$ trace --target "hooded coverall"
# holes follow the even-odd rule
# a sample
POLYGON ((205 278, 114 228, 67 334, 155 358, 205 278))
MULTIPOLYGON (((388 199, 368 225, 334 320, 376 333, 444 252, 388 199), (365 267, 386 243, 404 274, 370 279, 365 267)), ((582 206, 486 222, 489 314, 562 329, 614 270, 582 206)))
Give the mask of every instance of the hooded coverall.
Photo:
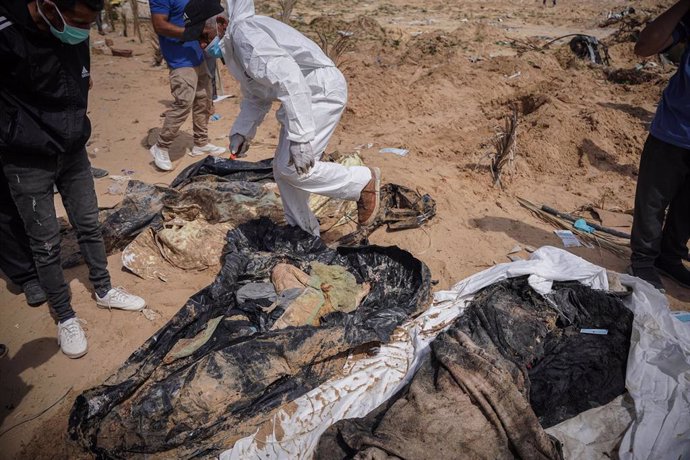
POLYGON ((276 116, 282 127, 273 165, 275 179, 279 188, 287 223, 299 227, 314 235, 319 235, 319 223, 309 206, 310 193, 347 200, 358 200, 361 192, 372 177, 370 169, 363 166, 347 167, 339 164, 319 161, 339 121, 347 101, 347 84, 342 74, 315 43, 291 27, 279 21, 255 14, 253 0, 228 0, 229 26, 222 42, 223 53, 228 69, 241 85, 242 97, 239 114, 229 134, 241 134, 248 141, 254 137, 258 127, 276 99, 282 103, 276 116), (313 168, 306 175, 299 175, 293 165, 288 165, 290 158, 289 146, 291 142, 310 143, 316 160, 313 168))

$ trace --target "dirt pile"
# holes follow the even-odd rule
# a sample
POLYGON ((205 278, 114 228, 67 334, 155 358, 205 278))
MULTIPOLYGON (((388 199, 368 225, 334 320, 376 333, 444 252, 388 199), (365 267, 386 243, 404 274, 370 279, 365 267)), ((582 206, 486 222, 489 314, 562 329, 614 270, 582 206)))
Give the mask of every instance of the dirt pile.
POLYGON ((671 69, 653 63, 639 69, 631 40, 649 13, 641 12, 625 17, 614 35, 601 41, 602 52, 610 49, 611 67, 595 65, 575 55, 565 39, 545 47, 548 42, 536 36, 526 41, 509 41, 505 32, 484 22, 461 26, 452 31, 435 30, 396 39, 373 19, 360 17, 352 21, 338 20, 331 17, 313 19, 310 29, 331 32, 360 29, 363 40, 353 41, 342 68, 350 84, 350 100, 342 124, 343 131, 350 133, 367 133, 374 142, 408 148, 426 158, 440 158, 450 161, 460 169, 486 172, 487 156, 491 154, 492 138, 514 105, 519 113, 518 155, 513 180, 513 188, 527 187, 544 176, 561 177, 566 190, 576 191, 584 187, 628 187, 637 174, 637 159, 645 137, 645 130, 653 115, 652 111, 634 104, 633 100, 657 100, 671 69))

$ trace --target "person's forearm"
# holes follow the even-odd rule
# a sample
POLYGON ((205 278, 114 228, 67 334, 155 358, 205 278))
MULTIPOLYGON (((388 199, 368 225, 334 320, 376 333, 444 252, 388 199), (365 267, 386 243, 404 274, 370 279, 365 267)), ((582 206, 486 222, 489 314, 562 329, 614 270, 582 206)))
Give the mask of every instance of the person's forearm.
POLYGON ((159 35, 171 38, 182 39, 184 31, 184 27, 178 26, 171 23, 164 17, 156 15, 152 15, 152 24, 155 32, 159 35))
POLYGON ((690 0, 680 0, 657 18, 646 26, 642 32, 635 46, 635 53, 641 56, 649 56, 661 52, 673 42, 672 35, 674 30, 684 15, 690 11, 690 0))

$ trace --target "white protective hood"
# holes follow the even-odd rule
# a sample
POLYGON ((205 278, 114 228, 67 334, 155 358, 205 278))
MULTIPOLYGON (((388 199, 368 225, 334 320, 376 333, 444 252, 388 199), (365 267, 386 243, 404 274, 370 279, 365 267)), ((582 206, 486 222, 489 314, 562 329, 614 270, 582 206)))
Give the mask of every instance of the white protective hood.
POLYGON ((232 128, 231 133, 239 133, 249 139, 253 138, 257 128, 271 107, 272 102, 277 100, 282 103, 283 110, 280 114, 279 120, 287 129, 289 141, 308 142, 314 139, 316 125, 312 114, 311 91, 304 76, 318 68, 334 66, 333 62, 326 56, 318 45, 288 25, 268 17, 255 15, 253 0, 227 0, 229 26, 223 41, 224 56, 229 70, 240 83, 242 91, 241 111, 232 128))

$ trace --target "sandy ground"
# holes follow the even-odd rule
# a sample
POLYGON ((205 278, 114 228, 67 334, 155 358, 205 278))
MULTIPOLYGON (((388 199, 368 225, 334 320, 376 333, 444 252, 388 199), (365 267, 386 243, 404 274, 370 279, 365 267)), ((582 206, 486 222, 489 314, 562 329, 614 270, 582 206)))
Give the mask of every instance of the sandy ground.
MULTIPOLYGON (((609 40, 613 68, 630 68, 643 61, 632 56, 633 42, 615 39, 617 28, 598 28, 606 13, 632 5, 652 14, 671 2, 630 2, 621 0, 562 2, 555 8, 543 8, 539 0, 454 1, 424 0, 361 1, 346 5, 333 0, 300 1, 294 13, 298 26, 315 37, 315 28, 302 24, 318 17, 323 30, 338 28, 348 21, 358 40, 340 65, 350 84, 350 104, 328 150, 360 151, 366 163, 381 167, 386 181, 402 184, 432 195, 437 200, 438 216, 424 228, 391 234, 379 229, 371 238, 372 243, 404 247, 428 264, 441 290, 468 276, 507 259, 506 254, 515 246, 561 245, 551 228, 517 204, 517 195, 570 212, 591 204, 622 210, 632 209, 639 156, 659 96, 672 70, 653 66, 654 80, 638 85, 610 83, 602 69, 573 58, 567 46, 555 45, 544 51, 529 51, 519 55, 510 40, 540 42, 570 33, 587 32, 609 40), (504 190, 493 187, 486 159, 494 135, 513 104, 519 109, 517 160, 504 190), (411 150, 406 158, 377 153, 380 147, 402 147, 411 150)), ((0 282, 0 341, 9 345, 9 355, 0 361, 0 433, 60 401, 43 415, 0 436, 0 458, 68 457, 76 453, 66 440, 67 414, 77 394, 110 376, 129 355, 170 318, 191 294, 208 284, 216 274, 209 270, 161 281, 145 281, 123 270, 119 253, 108 257, 113 283, 142 296, 160 316, 152 321, 139 314, 96 309, 85 266, 66 270, 77 314, 88 322, 89 354, 76 361, 61 355, 55 341, 56 328, 46 306, 30 308, 4 277, 0 282)), ((137 180, 168 184, 182 168, 196 161, 185 153, 193 145, 189 121, 170 152, 177 170, 166 173, 155 171, 145 146, 149 130, 161 126, 161 115, 171 101, 166 68, 152 66, 150 45, 111 32, 116 47, 134 49, 133 59, 94 54, 91 72, 95 84, 89 105, 94 132, 87 148, 93 164, 118 176, 129 170, 137 180)), ((237 96, 215 104, 220 120, 209 123, 211 141, 226 146, 228 130, 239 109, 237 96)), ((249 154, 250 161, 270 157, 277 141, 278 125, 273 116, 268 116, 249 154)), ((612 270, 624 271, 629 261, 600 249, 576 248, 573 253, 612 270)), ((690 310, 690 292, 666 280, 669 300, 673 309, 690 310)), ((118 203, 123 196, 107 192, 113 181, 105 178, 95 181, 101 207, 118 203)), ((238 88, 223 68, 223 86, 226 94, 238 95, 238 88)), ((257 10, 271 14, 277 11, 275 4, 259 3, 257 10)), ((58 215, 65 215, 57 197, 58 215)), ((92 42, 104 39, 94 33, 92 42)))

